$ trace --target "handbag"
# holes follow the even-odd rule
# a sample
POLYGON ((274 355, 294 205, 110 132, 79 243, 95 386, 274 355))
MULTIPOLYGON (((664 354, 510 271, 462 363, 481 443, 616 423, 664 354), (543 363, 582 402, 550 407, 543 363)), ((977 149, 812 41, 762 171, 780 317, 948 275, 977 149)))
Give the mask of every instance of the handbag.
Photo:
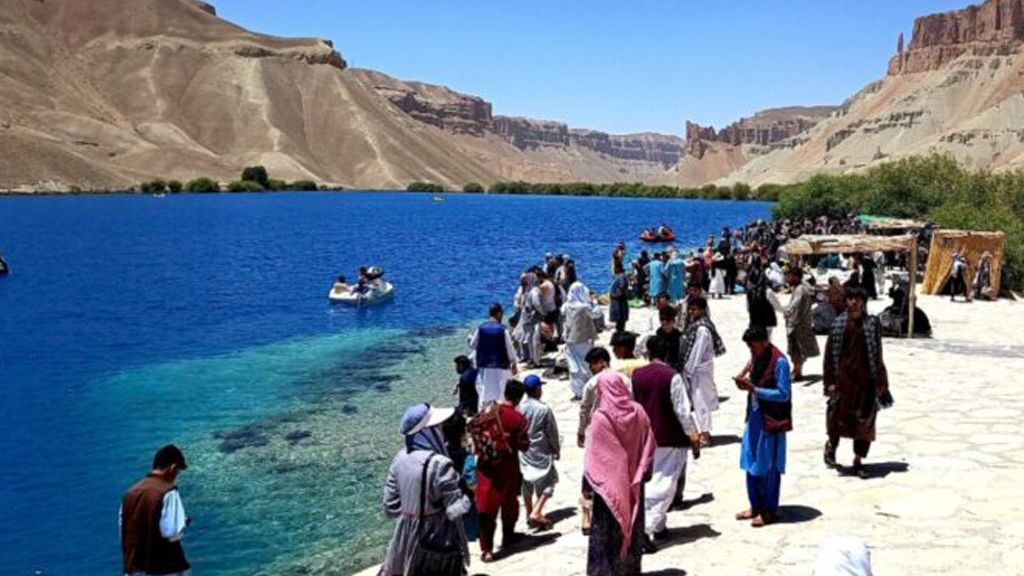
POLYGON ((776 419, 762 413, 764 432, 770 433, 789 432, 793 430, 792 418, 776 419))
POLYGON ((443 520, 430 529, 424 528, 428 466, 434 455, 431 453, 424 464, 421 482, 419 519, 421 532, 408 569, 407 576, 464 576, 465 567, 457 529, 452 521, 445 516, 443 511, 438 513, 443 516, 443 520))

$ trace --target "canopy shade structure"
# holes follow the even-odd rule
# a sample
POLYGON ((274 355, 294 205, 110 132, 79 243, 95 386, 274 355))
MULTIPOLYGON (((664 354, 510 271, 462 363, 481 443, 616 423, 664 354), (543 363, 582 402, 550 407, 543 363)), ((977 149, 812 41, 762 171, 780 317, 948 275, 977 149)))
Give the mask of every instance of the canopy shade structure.
POLYGON ((912 247, 916 247, 916 237, 912 235, 896 236, 844 235, 805 235, 796 239, 788 241, 783 248, 790 256, 797 256, 838 253, 842 254, 857 253, 872 253, 877 251, 888 252, 910 252, 912 247))
POLYGON ((789 241, 781 248, 790 256, 798 256, 839 253, 844 254, 854 253, 893 252, 905 252, 909 254, 908 270, 910 279, 909 306, 909 321, 908 338, 914 338, 914 318, 916 310, 917 261, 918 249, 917 239, 914 234, 899 236, 841 235, 805 235, 789 241))
POLYGON ((951 273, 953 253, 962 250, 968 262, 966 281, 972 282, 982 255, 987 251, 992 255, 991 268, 991 283, 997 295, 999 293, 1006 236, 1005 232, 986 232, 955 230, 937 230, 933 233, 928 262, 922 289, 925 294, 939 294, 944 290, 951 273))
POLYGON ((915 231, 924 229, 928 226, 928 222, 910 219, 904 219, 884 216, 862 215, 859 218, 861 222, 868 230, 881 231, 915 231))

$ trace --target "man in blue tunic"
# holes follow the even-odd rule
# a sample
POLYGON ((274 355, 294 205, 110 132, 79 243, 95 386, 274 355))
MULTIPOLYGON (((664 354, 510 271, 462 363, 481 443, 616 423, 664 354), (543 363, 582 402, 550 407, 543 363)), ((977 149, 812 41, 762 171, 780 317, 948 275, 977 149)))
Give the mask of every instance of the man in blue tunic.
POLYGON ((781 476, 785 473, 786 455, 786 433, 792 429, 791 379, 788 361, 783 353, 771 344, 764 328, 755 326, 748 329, 743 338, 751 353, 751 360, 743 374, 734 379, 738 388, 748 391, 747 420, 743 438, 740 465, 746 472, 746 482, 750 508, 736 515, 737 520, 750 520, 753 527, 762 527, 777 521, 781 483, 781 476))
POLYGON ((658 252, 647 266, 648 278, 648 294, 653 298, 665 291, 666 277, 666 269, 663 260, 663 255, 658 252))
POLYGON ((683 296, 684 287, 686 284, 686 264, 685 260, 675 248, 671 248, 668 253, 670 258, 666 266, 666 273, 668 281, 668 293, 670 297, 670 302, 675 303, 679 301, 683 296))

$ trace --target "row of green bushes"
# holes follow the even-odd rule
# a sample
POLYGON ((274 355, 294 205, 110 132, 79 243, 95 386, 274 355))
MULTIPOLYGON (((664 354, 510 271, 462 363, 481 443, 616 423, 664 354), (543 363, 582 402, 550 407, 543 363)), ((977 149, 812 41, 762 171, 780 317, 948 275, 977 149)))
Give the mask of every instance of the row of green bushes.
POLYGON ((1024 172, 997 173, 964 169, 950 156, 934 155, 926 157, 914 157, 880 165, 858 174, 844 175, 818 175, 803 183, 780 187, 779 200, 773 210, 776 218, 799 218, 825 215, 838 216, 854 213, 925 219, 945 228, 1006 232, 1007 242, 1004 257, 1004 279, 1009 288, 1024 289, 1024 172))
MULTIPOLYGON (((262 166, 252 166, 244 169, 239 180, 229 182, 223 188, 226 192, 234 192, 281 191, 285 190, 314 191, 321 189, 316 182, 309 180, 300 180, 288 183, 284 181, 270 178, 268 171, 262 166)), ((200 177, 183 183, 177 180, 169 180, 157 179, 141 183, 138 190, 146 194, 169 192, 174 193, 186 192, 191 193, 216 193, 222 191, 222 185, 218 181, 205 177, 200 177)))
MULTIPOLYGON (((696 199, 777 201, 782 187, 768 184, 755 189, 746 184, 738 183, 731 186, 722 186, 708 185, 698 188, 681 188, 669 186, 656 186, 637 183, 596 184, 583 182, 571 183, 533 183, 522 181, 498 181, 486 189, 480 183, 471 183, 464 186, 462 191, 466 193, 480 193, 522 195, 586 196, 696 199)), ((415 181, 407 187, 407 191, 439 193, 448 191, 445 187, 431 182, 415 181)))

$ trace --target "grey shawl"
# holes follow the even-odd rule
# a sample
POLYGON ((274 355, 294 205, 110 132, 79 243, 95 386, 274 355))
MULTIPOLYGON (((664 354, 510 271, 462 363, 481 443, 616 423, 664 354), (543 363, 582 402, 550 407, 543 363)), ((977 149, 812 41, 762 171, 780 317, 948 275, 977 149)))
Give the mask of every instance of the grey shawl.
POLYGON ((463 493, 459 485, 460 476, 448 457, 424 450, 408 451, 403 449, 394 459, 388 473, 383 496, 384 511, 387 517, 398 520, 380 572, 381 576, 406 575, 422 534, 449 520, 455 520, 465 563, 469 564, 469 551, 462 523, 459 519, 470 510, 471 502, 463 493), (426 510, 420 511, 420 490, 424 464, 432 454, 427 472, 426 510))

